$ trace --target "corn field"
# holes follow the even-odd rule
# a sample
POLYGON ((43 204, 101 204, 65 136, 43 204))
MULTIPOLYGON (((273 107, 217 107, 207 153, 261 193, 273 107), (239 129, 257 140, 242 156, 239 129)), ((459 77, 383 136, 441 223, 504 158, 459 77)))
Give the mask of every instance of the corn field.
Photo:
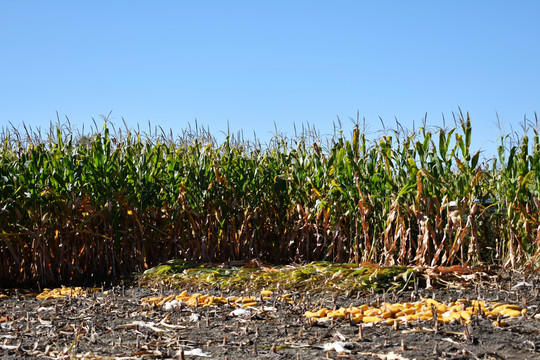
POLYGON ((275 264, 321 260, 341 262, 431 266, 461 264, 472 266, 482 264, 535 269, 540 260, 540 144, 537 129, 531 141, 525 133, 515 142, 508 136, 500 136, 497 157, 485 161, 471 148, 472 128, 469 116, 459 115, 452 129, 429 130, 425 127, 410 133, 389 130, 373 141, 357 125, 350 135, 339 133, 326 144, 300 137, 289 141, 277 136, 265 147, 229 137, 219 145, 203 132, 186 132, 176 139, 163 133, 145 134, 138 130, 117 130, 108 122, 88 136, 76 135, 65 125, 52 126, 45 139, 35 132, 4 129, 2 135, 0 166, 0 285, 4 287, 96 282, 141 271, 166 260, 176 258, 202 262, 223 262, 256 258, 275 264))

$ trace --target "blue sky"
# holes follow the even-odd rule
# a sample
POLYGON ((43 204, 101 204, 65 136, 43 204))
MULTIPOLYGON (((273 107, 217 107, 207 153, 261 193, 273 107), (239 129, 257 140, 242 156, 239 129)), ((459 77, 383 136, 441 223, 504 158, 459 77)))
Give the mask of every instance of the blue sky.
POLYGON ((74 126, 88 128, 93 119, 112 111, 113 122, 120 125, 122 116, 130 126, 153 124, 178 133, 196 120, 217 135, 229 127, 232 132, 242 130, 247 139, 255 132, 263 141, 270 139, 276 128, 290 136, 294 135, 293 125, 312 124, 323 134, 330 134, 338 116, 347 132, 353 127, 350 118, 365 117, 371 133, 382 129, 379 117, 390 127, 395 127, 395 117, 407 128, 419 127, 426 112, 428 126, 441 126, 443 113, 448 123, 458 108, 470 112, 473 125, 473 147, 492 152, 499 132, 495 125, 497 112, 508 132, 512 128, 519 132, 524 116, 534 121, 534 111, 540 111, 540 31, 538 24, 540 1, 315 1, 138 1, 0 1, 0 76, 0 125, 29 126, 47 128, 50 121, 56 121, 56 112, 69 118, 74 126))

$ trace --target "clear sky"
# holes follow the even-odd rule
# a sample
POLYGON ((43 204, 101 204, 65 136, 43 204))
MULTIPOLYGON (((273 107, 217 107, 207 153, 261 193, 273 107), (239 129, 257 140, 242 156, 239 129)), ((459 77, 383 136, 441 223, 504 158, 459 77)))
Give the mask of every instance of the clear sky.
POLYGON ((499 133, 495 125, 498 114, 507 128, 522 132, 519 123, 526 117, 534 121, 534 111, 540 111, 540 30, 538 23, 540 0, 435 1, 316 1, 221 1, 144 1, 140 0, 90 1, 21 1, 0 0, 0 125, 5 128, 8 124, 47 128, 50 121, 56 121, 56 112, 69 118, 75 127, 88 126, 102 114, 112 113, 113 122, 122 125, 122 116, 130 126, 153 124, 177 133, 196 119, 217 135, 229 127, 232 132, 243 130, 246 138, 251 138, 254 130, 263 141, 270 138, 277 128, 290 136, 294 135, 293 125, 312 124, 324 134, 331 133, 338 116, 346 129, 352 129, 350 118, 365 117, 372 133, 382 129, 379 117, 390 127, 395 127, 395 117, 407 128, 418 127, 427 112, 427 125, 442 126, 442 113, 448 122, 459 108, 470 113, 473 124, 473 146, 491 152, 499 133))

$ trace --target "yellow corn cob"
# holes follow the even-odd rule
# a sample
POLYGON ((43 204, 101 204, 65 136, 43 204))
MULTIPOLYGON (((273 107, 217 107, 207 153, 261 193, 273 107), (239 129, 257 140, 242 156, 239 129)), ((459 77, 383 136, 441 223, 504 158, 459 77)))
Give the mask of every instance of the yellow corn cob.
POLYGON ((335 319, 341 319, 346 318, 347 314, 338 311, 334 311, 327 314, 327 317, 335 319))
POLYGON ((459 313, 455 312, 448 312, 443 315, 447 315, 438 317, 438 319, 440 322, 447 323, 453 322, 458 320, 461 318, 459 313))
POLYGON ((436 300, 429 298, 425 298, 427 299, 424 299, 425 304, 429 305, 433 304, 433 305, 437 306, 441 305, 439 304, 441 303, 436 300))
POLYGON ((364 310, 364 315, 368 316, 372 316, 379 315, 381 314, 381 310, 377 308, 370 308, 365 311, 364 310))
POLYGON ((437 313, 442 314, 442 313, 446 313, 448 310, 446 305, 445 304, 441 304, 437 306, 437 313))
POLYGON ((156 305, 161 306, 165 303, 173 299, 173 297, 175 296, 171 295, 169 296, 168 296, 164 298, 157 302, 156 301, 156 305))
POLYGON ((404 316, 413 314, 415 313, 415 309, 411 308, 407 308, 403 309, 399 312, 394 315, 397 317, 404 316))
POLYGON ((388 311, 384 312, 380 315, 381 318, 386 319, 390 319, 392 318, 393 320, 393 316, 394 314, 392 312, 388 311))
POLYGON ((393 315, 403 310, 403 308, 402 306, 400 307, 396 305, 387 305, 389 306, 384 306, 383 309, 385 309, 386 312, 389 312, 393 314, 393 315))
POLYGON ((505 309, 501 310, 500 314, 506 317, 514 317, 522 315, 521 311, 512 309, 505 309))
POLYGON ((459 313, 460 317, 464 320, 470 320, 471 318, 471 313, 469 311, 463 310, 461 311, 459 311, 459 313))
POLYGON ((353 307, 353 308, 349 310, 349 314, 350 313, 353 315, 359 314, 363 314, 363 310, 361 308, 357 307, 353 307))
POLYGON ((517 305, 507 304, 501 304, 493 308, 494 313, 495 312, 499 312, 505 309, 509 309, 514 310, 521 311, 522 308, 521 307, 517 305))
POLYGON ((373 323, 382 321, 383 320, 379 317, 375 316, 364 316, 362 320, 365 323, 373 323))
POLYGON ((160 297, 153 296, 155 297, 149 297, 143 298, 143 301, 149 303, 154 303, 160 300, 160 297))

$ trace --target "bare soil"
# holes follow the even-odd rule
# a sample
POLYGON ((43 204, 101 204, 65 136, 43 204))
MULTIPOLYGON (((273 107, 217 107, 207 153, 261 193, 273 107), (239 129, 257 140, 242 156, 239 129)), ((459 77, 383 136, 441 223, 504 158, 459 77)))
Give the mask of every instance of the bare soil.
POLYGON ((540 328, 538 291, 540 283, 537 279, 529 278, 524 282, 505 273, 498 283, 459 289, 421 289, 382 294, 363 293, 347 296, 293 294, 298 301, 297 306, 275 300, 265 300, 264 306, 253 308, 246 314, 237 317, 231 313, 235 308, 226 305, 218 307, 196 308, 183 307, 168 311, 163 308, 146 306, 141 301, 142 297, 158 294, 178 294, 179 290, 152 289, 131 285, 116 285, 87 297, 68 297, 63 299, 39 300, 27 290, 1 290, 3 296, 0 300, 0 355, 2 359, 44 358, 85 359, 204 359, 203 354, 213 359, 482 359, 540 359, 540 328), (492 320, 479 317, 467 326, 461 324, 447 325, 425 322, 413 323, 397 328, 382 325, 364 326, 360 337, 360 327, 345 320, 321 323, 312 322, 304 316, 304 312, 315 306, 352 306, 379 301, 404 302, 429 296, 445 303, 462 298, 505 302, 527 307, 527 315, 508 321, 507 327, 495 327, 492 320))

